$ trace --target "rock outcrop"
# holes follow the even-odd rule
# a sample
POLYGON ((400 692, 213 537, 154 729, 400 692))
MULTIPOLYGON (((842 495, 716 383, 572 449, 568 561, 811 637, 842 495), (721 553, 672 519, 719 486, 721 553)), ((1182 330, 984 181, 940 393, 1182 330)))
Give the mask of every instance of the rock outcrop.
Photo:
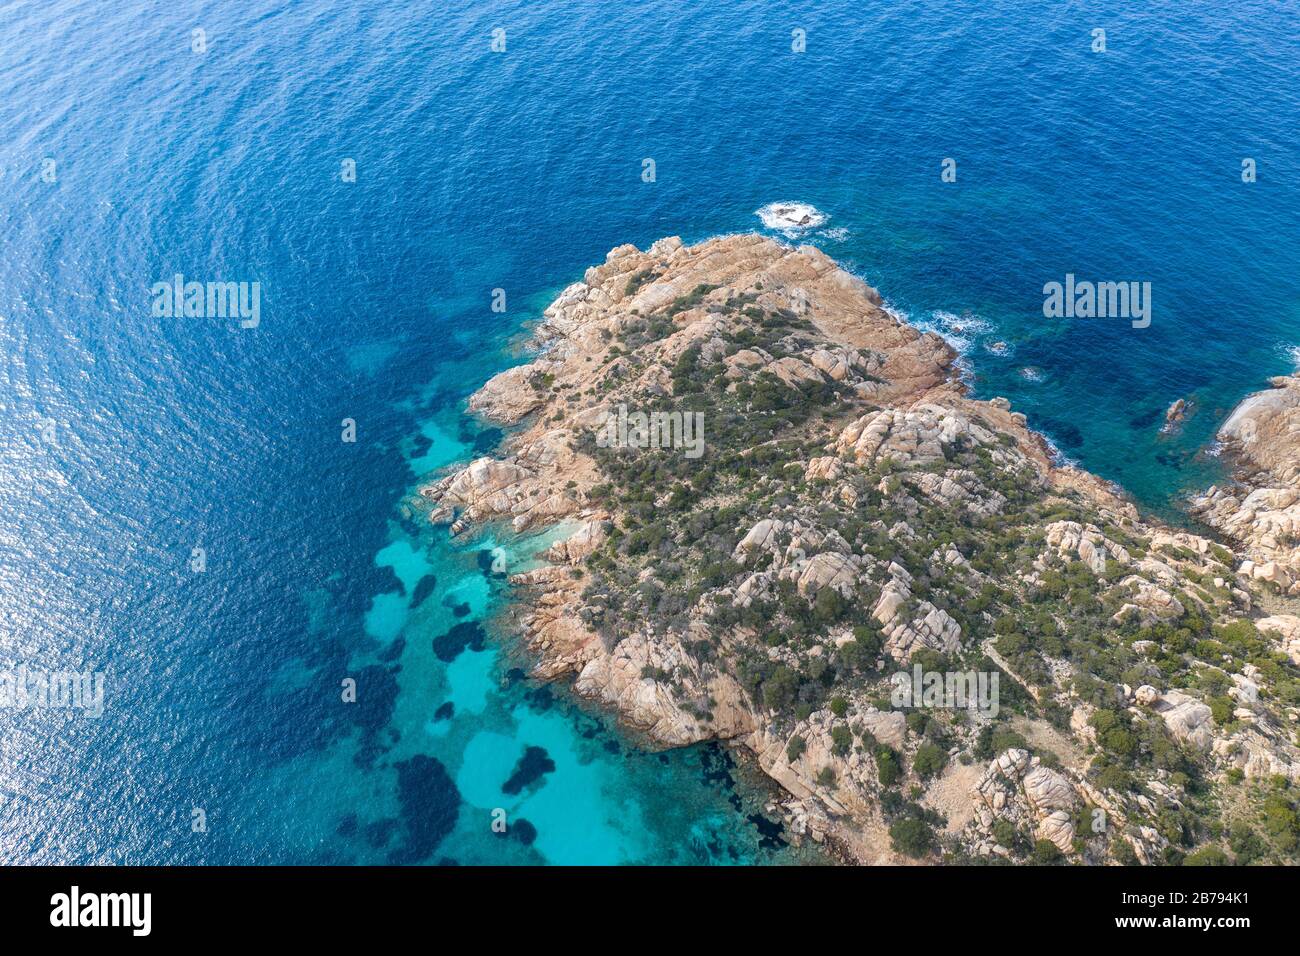
POLYGON ((993 825, 997 820, 1005 820, 1014 825, 1023 823, 1038 837, 1049 841, 1063 853, 1072 853, 1074 834, 1073 810, 1082 802, 1073 785, 1063 774, 1042 765, 1039 759, 1022 749, 1009 749, 995 758, 970 794, 975 804, 977 826, 984 836, 977 849, 984 854, 999 853, 999 847, 992 835, 993 825))

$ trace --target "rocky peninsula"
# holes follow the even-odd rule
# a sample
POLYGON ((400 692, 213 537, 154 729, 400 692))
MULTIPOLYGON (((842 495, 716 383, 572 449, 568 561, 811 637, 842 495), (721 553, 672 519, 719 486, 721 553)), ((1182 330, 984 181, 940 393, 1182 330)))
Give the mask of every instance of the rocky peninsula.
POLYGON ((471 411, 511 429, 502 453, 451 470, 420 491, 431 519, 464 536, 494 521, 521 531, 563 523, 573 532, 547 551, 548 565, 511 578, 536 678, 573 680, 573 689, 663 748, 717 739, 749 755, 786 793, 778 809, 796 837, 828 842, 845 859, 862 862, 1192 863, 1297 861, 1300 713, 1300 577, 1300 380, 1287 379, 1243 404, 1222 428, 1244 466, 1241 487, 1211 489, 1194 507, 1221 542, 1149 520, 1102 479, 1054 462, 1049 446, 1004 399, 976 400, 965 394, 948 344, 892 317, 875 291, 816 249, 743 234, 686 246, 677 238, 616 249, 556 298, 535 330, 537 357, 494 377, 469 401, 471 411), (610 412, 619 407, 651 416, 696 415, 703 424, 703 454, 597 440, 610 412), (994 674, 1000 697, 994 709, 899 700, 895 674, 994 674))

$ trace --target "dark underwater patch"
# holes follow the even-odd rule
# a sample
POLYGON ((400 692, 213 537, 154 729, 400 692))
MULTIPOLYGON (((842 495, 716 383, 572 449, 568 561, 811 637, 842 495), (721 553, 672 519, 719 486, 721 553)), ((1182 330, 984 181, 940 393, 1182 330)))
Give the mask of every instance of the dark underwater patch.
POLYGON ((452 610, 453 616, 460 618, 467 617, 471 612, 471 606, 467 603, 462 602, 453 606, 452 610))
POLYGON ((544 748, 536 746, 528 746, 523 756, 517 764, 511 776, 502 786, 502 792, 511 795, 517 795, 527 786, 536 781, 546 774, 555 771, 556 765, 544 748))
POLYGON ((481 625, 473 620, 455 624, 449 631, 433 639, 433 650, 439 659, 449 663, 455 660, 467 647, 475 651, 484 650, 486 635, 481 625))
POLYGON ((383 580, 378 590, 384 593, 390 593, 395 591, 402 594, 407 594, 405 585, 396 573, 395 569, 390 566, 386 565, 381 568, 377 568, 377 575, 383 580))
POLYGON ((747 821, 756 828, 759 834, 759 845, 761 849, 772 850, 779 850, 789 846, 788 842, 784 837, 784 825, 779 821, 772 821, 758 812, 747 816, 747 821))
POLYGON ((494 549, 480 549, 477 553, 477 563, 480 570, 487 578, 500 578, 505 577, 505 572, 493 572, 493 565, 495 560, 494 549))
POLYGON ((1180 470, 1186 466, 1192 459, 1194 455, 1193 451, 1181 450, 1183 451, 1165 451, 1159 452, 1154 456, 1157 462, 1169 468, 1176 470, 1180 470))
POLYGON ((737 789, 734 775, 735 761, 730 752, 714 743, 701 751, 702 777, 705 783, 719 788, 725 793, 730 804, 738 811, 742 809, 742 801, 737 789))
POLYGON ((437 586, 437 577, 433 574, 429 574, 420 579, 414 591, 412 599, 412 608, 417 608, 427 599, 437 586))
POLYGON ((481 455, 490 452, 497 447, 503 437, 504 433, 500 428, 491 427, 480 432, 474 437, 473 444, 474 451, 481 455))
POLYGON ((1158 420, 1161 414, 1160 409, 1152 409, 1140 413, 1129 420, 1130 427, 1136 430, 1140 430, 1148 428, 1158 420))
POLYGON ((365 827, 365 837, 369 845, 375 849, 382 849, 390 843, 398 828, 398 820, 394 818, 385 818, 369 824, 365 827))
MULTIPOLYGON (((574 729, 583 740, 594 740, 605 730, 605 726, 597 716, 579 710, 572 713, 572 719, 574 729)), ((541 685, 545 688, 549 691, 549 685, 541 685)))
POLYGON ((326 581, 324 585, 334 601, 336 612, 341 618, 358 617, 366 614, 374 595, 395 592, 405 594, 405 589, 391 566, 377 566, 368 561, 364 566, 356 569, 340 579, 326 581))
POLYGON ((353 724, 361 727, 366 733, 374 734, 390 722, 398 691, 396 676, 400 668, 376 664, 365 667, 354 675, 356 682, 356 702, 342 704, 353 724))
POLYGON ((555 697, 550 685, 544 684, 526 691, 524 696, 530 707, 539 712, 545 712, 552 708, 555 702, 555 697))
POLYGON ((536 839, 538 832, 535 826, 531 822, 521 817, 508 827, 511 835, 522 844, 526 846, 532 845, 536 839))
POLYGON ((427 755, 418 755, 408 760, 397 763, 400 819, 404 840, 401 846, 390 852, 388 862, 399 865, 417 863, 427 859, 454 828, 459 814, 461 795, 441 762, 427 755))
MULTIPOLYGON (((356 700, 350 703, 340 702, 341 712, 336 711, 337 716, 330 715, 338 727, 361 727, 362 737, 352 761, 364 770, 372 768, 376 760, 383 755, 391 744, 381 741, 381 731, 390 726, 398 690, 396 675, 401 669, 396 664, 373 664, 349 674, 356 682, 356 700)), ((390 742, 393 735, 390 731, 390 742)))
POLYGON ((353 757, 353 764, 364 771, 374 771, 377 761, 385 754, 387 748, 376 739, 373 735, 365 736, 359 744, 356 752, 353 757))
POLYGON ((377 656, 380 661, 387 663, 391 663, 399 659, 405 648, 406 642, 405 638, 399 636, 390 644, 379 652, 377 656))
POLYGON ((1061 447, 1072 450, 1076 450, 1082 447, 1084 443, 1083 433, 1076 427, 1066 422, 1043 419, 1041 428, 1048 433, 1061 447))
POLYGON ((421 457, 427 453, 432 446, 433 442, 431 438, 422 433, 417 433, 414 439, 412 457, 415 458, 421 457))
POLYGON ((437 721, 448 720, 452 718, 455 710, 453 702, 447 701, 438 707, 433 717, 437 721))

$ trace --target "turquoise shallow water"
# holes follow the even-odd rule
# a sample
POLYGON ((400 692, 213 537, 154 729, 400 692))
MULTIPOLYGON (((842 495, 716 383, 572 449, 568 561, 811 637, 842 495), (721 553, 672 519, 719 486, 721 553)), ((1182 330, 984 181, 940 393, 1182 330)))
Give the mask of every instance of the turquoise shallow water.
POLYGON ((517 356, 511 344, 552 295, 616 245, 763 228, 754 211, 777 199, 811 202, 829 218, 803 235, 879 287, 894 308, 962 345, 977 395, 1005 394, 1073 460, 1128 487, 1145 507, 1176 516, 1179 496, 1216 475, 1202 450, 1224 412, 1268 375, 1290 370, 1299 340, 1300 186, 1292 175, 1298 122, 1294 6, 1251 0, 1230 5, 965 3, 857 4, 510 2, 53 1, 0 8, 0 665, 103 670, 109 683, 103 719, 33 711, 0 713, 0 858, 8 862, 787 861, 750 816, 764 796, 710 750, 648 755, 564 698, 511 676, 508 632, 490 630, 503 593, 479 565, 478 545, 524 553, 506 537, 463 547, 403 516, 400 504, 425 475, 491 448, 501 435, 462 417, 464 397, 517 356), (1065 276, 1153 282, 1153 325, 1043 319, 1042 285, 1065 276), (180 272, 193 279, 261 282, 261 325, 152 316, 150 285, 180 272), (1160 413, 1178 396, 1193 396, 1198 411, 1177 437, 1158 437, 1160 413), (489 826, 494 808, 532 825, 501 838, 489 826), (1244 156, 1258 161, 1258 183, 1240 182, 1244 156), (1108 52, 1091 53, 1091 30, 1107 29, 1108 52), (939 179, 944 157, 957 159, 957 183, 939 179), (357 443, 339 441, 343 418, 357 422, 357 443), (340 701, 346 677, 358 681, 357 703, 340 701), (488 47, 496 27, 507 29, 506 53, 488 47), (791 52, 794 28, 807 31, 807 52, 791 52), (206 550, 207 571, 189 569, 193 548, 206 550), (656 182, 640 181, 643 159, 656 160, 656 182), (504 314, 489 308, 496 288, 509 296, 504 314))

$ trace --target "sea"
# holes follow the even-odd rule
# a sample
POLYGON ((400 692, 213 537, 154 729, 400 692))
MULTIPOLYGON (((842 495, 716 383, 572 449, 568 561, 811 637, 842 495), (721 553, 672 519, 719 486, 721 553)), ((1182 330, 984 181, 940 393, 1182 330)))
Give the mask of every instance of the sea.
POLYGON ((1223 479, 1212 436, 1232 405, 1300 358, 1299 8, 1293 2, 755 2, 685 4, 672 0, 3 0, 0 4, 0 681, 7 675, 95 675, 103 706, 0 708, 0 862, 91 864, 817 864, 826 858, 785 831, 754 768, 716 744, 656 753, 558 685, 531 681, 510 620, 504 572, 528 568, 562 529, 520 539, 494 530, 456 541, 408 507, 421 483, 498 447, 505 433, 466 414, 465 398, 493 373, 527 359, 527 329, 554 296, 617 245, 753 231, 820 248, 878 288, 896 314, 950 339, 975 396, 1006 396, 1066 459, 1122 485, 1146 512, 1181 523, 1186 494, 1223 479), (1044 287, 1066 279, 1150 283, 1151 320, 1044 317, 1044 287), (182 282, 237 283, 257 315, 161 314, 159 288, 182 282), (795 230, 772 218, 773 205, 798 203, 816 212, 795 230), (1192 412, 1178 430, 1162 431, 1165 408, 1184 397, 1192 412))

